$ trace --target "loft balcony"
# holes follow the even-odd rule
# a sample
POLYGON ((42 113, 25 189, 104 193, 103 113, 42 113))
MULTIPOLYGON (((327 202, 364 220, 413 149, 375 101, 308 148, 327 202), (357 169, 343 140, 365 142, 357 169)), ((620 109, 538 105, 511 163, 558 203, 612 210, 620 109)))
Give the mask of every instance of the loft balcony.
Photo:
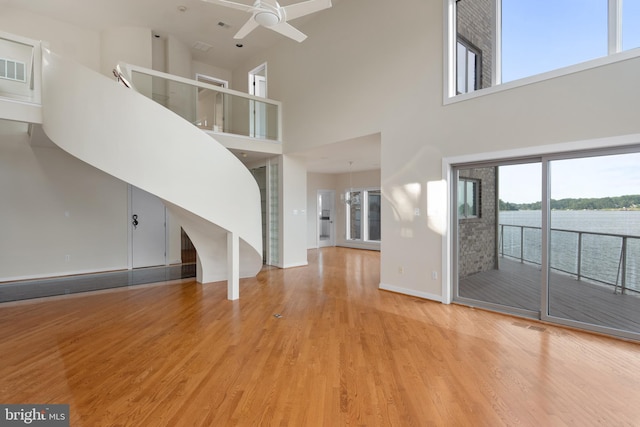
POLYGON ((115 72, 127 84, 137 91, 177 114, 214 138, 231 151, 249 151, 261 153, 282 154, 282 125, 281 102, 248 94, 218 86, 120 62, 115 72))

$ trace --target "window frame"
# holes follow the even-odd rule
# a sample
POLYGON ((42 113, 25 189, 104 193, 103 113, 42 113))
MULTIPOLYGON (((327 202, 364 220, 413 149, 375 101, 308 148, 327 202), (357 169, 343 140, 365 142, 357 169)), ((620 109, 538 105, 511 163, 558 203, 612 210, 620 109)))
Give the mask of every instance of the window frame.
POLYGON ((382 240, 371 240, 369 234, 369 193, 374 192, 379 193, 381 198, 381 188, 377 187, 368 187, 366 188, 352 188, 345 190, 344 194, 345 216, 345 240, 348 242, 378 243, 382 240), (360 193, 360 238, 357 239, 351 238, 351 205, 349 202, 352 193, 360 193))
POLYGON ((460 34, 457 34, 456 45, 456 61, 459 56, 458 45, 462 45, 465 49, 467 53, 465 57, 467 61, 465 69, 465 84, 467 84, 466 91, 461 93, 458 83, 459 79, 458 72, 458 67, 456 66, 455 74, 456 74, 455 80, 456 92, 456 96, 462 94, 473 92, 482 88, 482 51, 476 46, 460 34), (475 72, 473 89, 469 90, 468 85, 468 52, 474 53, 475 57, 474 72, 475 72))
MULTIPOLYGON (((443 74, 445 80, 443 86, 443 104, 446 105, 519 87, 562 76, 591 69, 605 65, 630 59, 640 57, 640 48, 626 50, 622 51, 622 6, 623 0, 608 0, 608 14, 607 18, 608 26, 608 55, 583 62, 503 83, 501 75, 501 47, 501 26, 493 25, 493 45, 491 86, 467 93, 457 94, 456 69, 457 25, 456 6, 457 0, 444 0, 444 49, 443 74)), ((494 0, 496 22, 502 22, 501 0, 494 0)))
POLYGON ((460 212, 460 205, 459 207, 460 195, 458 191, 458 200, 457 215, 459 220, 463 220, 478 219, 482 217, 481 212, 481 179, 463 177, 459 176, 458 179, 458 187, 460 183, 464 183, 464 193, 463 197, 464 203, 464 212, 460 212), (471 204, 468 203, 468 188, 467 184, 472 184, 473 188, 473 193, 472 197, 473 203, 471 204), (469 205, 475 208, 473 213, 469 213, 468 210, 469 205))

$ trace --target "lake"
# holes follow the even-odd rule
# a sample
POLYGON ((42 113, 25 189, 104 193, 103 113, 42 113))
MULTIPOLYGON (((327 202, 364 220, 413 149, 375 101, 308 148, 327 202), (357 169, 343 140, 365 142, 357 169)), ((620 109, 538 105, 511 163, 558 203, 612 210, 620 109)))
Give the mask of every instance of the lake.
MULTIPOLYGON (((622 249, 624 243, 626 255, 626 287, 640 291, 640 211, 552 211, 550 218, 552 231, 550 241, 551 248, 550 255, 551 268, 575 275, 579 274, 584 278, 613 285, 622 283, 622 249), (588 234, 590 233, 605 233, 609 235, 588 234)), ((505 255, 517 258, 523 257, 526 261, 541 264, 541 211, 501 211, 499 218, 504 227, 500 228, 501 235, 500 246, 505 255)))

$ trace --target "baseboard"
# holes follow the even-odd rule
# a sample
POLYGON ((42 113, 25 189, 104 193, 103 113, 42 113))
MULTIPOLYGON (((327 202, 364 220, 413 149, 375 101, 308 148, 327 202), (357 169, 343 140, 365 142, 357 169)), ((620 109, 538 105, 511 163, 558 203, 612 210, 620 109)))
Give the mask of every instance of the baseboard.
POLYGON ((380 283, 379 285, 379 289, 401 294, 412 296, 416 297, 435 301, 443 303, 443 297, 439 295, 423 292, 418 291, 380 283))
POLYGON ((46 273, 31 275, 7 277, 0 277, 0 283, 5 282, 23 281, 28 280, 49 279, 59 277, 73 276, 80 275, 93 274, 117 272, 118 271, 129 270, 125 265, 120 267, 106 267, 102 269, 98 270, 93 269, 89 270, 84 270, 66 271, 46 273))
POLYGON ((279 268, 287 269, 285 268, 290 268, 299 267, 308 266, 308 262, 303 262, 305 263, 297 263, 283 265, 282 267, 279 268))

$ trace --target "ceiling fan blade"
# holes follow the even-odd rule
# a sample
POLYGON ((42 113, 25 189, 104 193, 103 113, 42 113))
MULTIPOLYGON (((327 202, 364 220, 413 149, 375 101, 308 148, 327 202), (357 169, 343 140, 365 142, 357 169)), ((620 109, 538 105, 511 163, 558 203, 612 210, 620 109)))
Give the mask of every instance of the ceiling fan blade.
POLYGON ((260 25, 255 21, 253 17, 251 17, 240 29, 236 34, 235 33, 234 39, 242 39, 260 25))
POLYGON ((226 0, 201 0, 208 3, 209 3, 227 7, 248 12, 253 10, 253 5, 247 5, 239 3, 226 0))
POLYGON ((280 8, 285 12, 285 20, 292 20, 315 12, 332 7, 331 0, 310 0, 286 6, 280 8))
POLYGON ((286 22, 282 22, 278 24, 268 28, 275 31, 298 42, 304 41, 307 37, 306 35, 295 28, 286 22))

